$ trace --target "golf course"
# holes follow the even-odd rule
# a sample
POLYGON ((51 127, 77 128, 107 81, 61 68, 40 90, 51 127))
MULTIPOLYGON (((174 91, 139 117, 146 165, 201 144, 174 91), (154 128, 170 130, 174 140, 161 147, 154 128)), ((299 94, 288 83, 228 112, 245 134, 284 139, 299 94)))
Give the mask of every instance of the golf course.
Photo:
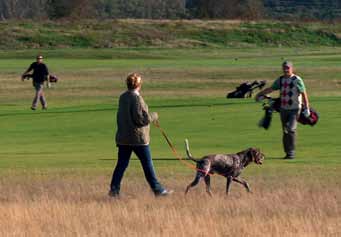
POLYGON ((341 46, 314 46, 270 47, 257 46, 251 47, 214 47, 182 48, 152 47, 92 48, 22 49, 0 51, 0 236, 118 236, 179 236, 341 236, 341 230, 341 65, 341 46), (184 196, 185 187, 194 179, 195 172, 176 158, 158 128, 151 125, 151 149, 155 169, 160 180, 166 187, 175 191, 170 197, 155 198, 145 180, 139 159, 133 156, 123 180, 120 199, 113 199, 107 195, 112 174, 117 158, 117 149, 115 145, 116 117, 119 96, 126 90, 125 79, 130 72, 139 72, 143 78, 142 94, 151 111, 158 112, 160 125, 174 145, 179 155, 185 159, 184 139, 189 139, 192 154, 197 158, 208 154, 235 153, 256 146, 266 155, 262 165, 250 164, 241 175, 250 184, 252 193, 247 193, 241 184, 233 183, 228 198, 225 194, 226 179, 218 175, 211 178, 213 198, 205 192, 204 182, 200 184, 184 196), (321 120, 314 127, 298 124, 297 153, 294 160, 284 160, 281 125, 278 113, 274 113, 271 126, 268 130, 258 127, 258 122, 264 115, 261 102, 256 102, 254 98, 236 99, 226 99, 226 95, 244 81, 266 80, 269 87, 281 73, 281 65, 284 60, 290 60, 294 63, 295 71, 304 80, 312 107, 318 111, 321 120), (49 110, 30 110, 34 92, 31 81, 21 81, 20 76, 34 60, 38 53, 42 54, 51 74, 57 75, 60 81, 45 90, 49 110))

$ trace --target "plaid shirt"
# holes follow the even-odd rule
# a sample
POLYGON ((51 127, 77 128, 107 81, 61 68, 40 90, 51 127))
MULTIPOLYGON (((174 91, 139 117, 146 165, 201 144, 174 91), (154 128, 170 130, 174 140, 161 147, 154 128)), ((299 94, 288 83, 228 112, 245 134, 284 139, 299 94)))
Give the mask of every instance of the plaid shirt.
POLYGON ((274 90, 280 90, 281 104, 281 109, 289 110, 300 109, 302 104, 302 97, 301 93, 305 92, 305 86, 303 81, 300 77, 296 75, 292 75, 291 77, 287 78, 283 76, 279 77, 273 84, 271 88, 274 90))

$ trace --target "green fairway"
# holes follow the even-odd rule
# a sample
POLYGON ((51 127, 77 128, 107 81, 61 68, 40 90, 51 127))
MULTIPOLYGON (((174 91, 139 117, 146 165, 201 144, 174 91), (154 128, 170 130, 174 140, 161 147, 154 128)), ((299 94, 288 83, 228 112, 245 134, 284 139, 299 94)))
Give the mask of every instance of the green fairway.
MULTIPOLYGON (((2 171, 21 169, 33 170, 38 169, 66 169, 71 168, 92 170, 111 169, 116 155, 114 140, 116 125, 115 120, 118 96, 125 88, 123 79, 128 72, 140 70, 146 79, 143 88, 143 94, 152 111, 159 111, 161 124, 182 155, 183 153, 183 139, 188 138, 195 156, 199 157, 209 153, 232 153, 253 146, 261 148, 268 157, 263 168, 268 168, 270 175, 272 167, 281 167, 288 173, 293 165, 303 168, 308 166, 312 168, 332 166, 340 170, 341 162, 338 156, 341 148, 337 143, 340 139, 341 103, 339 86, 341 71, 338 66, 341 61, 338 48, 292 50, 291 49, 213 50, 136 50, 132 49, 112 50, 79 50, 45 51, 46 61, 51 71, 62 78, 56 87, 47 91, 49 106, 49 111, 29 111, 33 91, 29 82, 19 82, 19 75, 32 61, 29 57, 37 53, 33 51, 0 52, 1 85, 0 126, 1 136, 0 167, 2 171), (316 127, 299 126, 298 159, 289 162, 280 160, 283 155, 281 144, 281 134, 278 114, 274 115, 272 127, 267 131, 257 127, 257 123, 263 115, 260 104, 251 99, 239 100, 227 100, 224 95, 244 80, 266 79, 270 83, 280 74, 279 66, 284 57, 294 61, 299 74, 304 78, 310 95, 312 105, 321 113, 321 120, 316 127), (26 59, 15 59, 21 55, 26 59)), ((165 168, 170 167, 185 173, 187 168, 175 160, 166 161, 162 159, 175 159, 157 128, 153 128, 151 146, 156 165, 165 168)))
MULTIPOLYGON (((114 158, 114 134, 116 127, 115 120, 116 104, 51 108, 48 112, 14 111, 9 111, 1 114, 2 148, 0 153, 2 158, 0 164, 1 168, 100 168, 111 167, 112 163, 107 161, 114 158)), ((261 105, 250 100, 242 101, 228 101, 224 98, 210 99, 196 99, 189 102, 177 100, 170 101, 156 100, 151 100, 151 110, 159 112, 161 124, 182 154, 183 154, 183 140, 189 137, 194 155, 199 156, 210 153, 224 153, 238 151, 253 146, 260 147, 267 156, 266 165, 284 164, 279 158, 283 155, 280 142, 281 136, 278 114, 274 114, 274 120, 271 128, 267 131, 257 127, 257 122, 262 116, 261 105)), ((312 98, 312 104, 321 112, 321 122, 315 127, 299 126, 298 159, 289 163, 320 165, 340 165, 338 139, 341 130, 338 125, 341 121, 339 112, 335 110, 341 103, 333 98, 312 98)), ((152 128, 152 145, 154 158, 174 158, 157 128, 152 128)))

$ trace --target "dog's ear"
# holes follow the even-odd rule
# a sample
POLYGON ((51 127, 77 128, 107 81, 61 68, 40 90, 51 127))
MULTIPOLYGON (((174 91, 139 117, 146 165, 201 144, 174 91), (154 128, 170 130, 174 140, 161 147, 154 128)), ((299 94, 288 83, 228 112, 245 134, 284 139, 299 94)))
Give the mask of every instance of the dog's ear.
POLYGON ((263 153, 261 152, 259 148, 250 148, 250 150, 252 158, 251 157, 252 161, 253 161, 258 164, 262 164, 264 157, 263 153))
POLYGON ((248 149, 247 156, 251 159, 249 160, 255 161, 257 154, 261 153, 259 152, 261 151, 257 148, 254 148, 252 147, 248 149))
POLYGON ((247 150, 247 154, 246 154, 249 158, 249 159, 253 161, 254 159, 255 153, 255 149, 254 148, 250 148, 247 150))

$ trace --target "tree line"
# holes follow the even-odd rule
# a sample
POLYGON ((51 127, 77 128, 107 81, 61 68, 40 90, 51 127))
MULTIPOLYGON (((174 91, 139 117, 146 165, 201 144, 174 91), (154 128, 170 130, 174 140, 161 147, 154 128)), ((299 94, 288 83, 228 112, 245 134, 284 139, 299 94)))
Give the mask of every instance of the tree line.
POLYGON ((0 19, 25 19, 29 18, 34 19, 50 19, 73 18, 154 18, 182 18, 186 16, 186 0, 0 0, 0 19))
POLYGON ((93 19, 137 18, 156 19, 191 19, 195 18, 204 19, 251 19, 249 20, 264 18, 285 18, 294 14, 295 16, 299 11, 303 17, 320 18, 326 17, 333 18, 338 17, 341 7, 339 1, 327 0, 306 0, 302 1, 294 0, 0 0, 0 20, 11 19, 62 19, 66 18, 93 19))

